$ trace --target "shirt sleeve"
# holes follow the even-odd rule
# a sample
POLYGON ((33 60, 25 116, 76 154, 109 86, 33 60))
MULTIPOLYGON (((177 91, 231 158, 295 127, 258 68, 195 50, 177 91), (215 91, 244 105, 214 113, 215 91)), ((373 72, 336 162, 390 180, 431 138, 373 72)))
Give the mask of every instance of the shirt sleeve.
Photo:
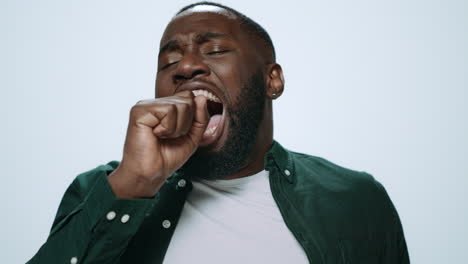
POLYGON ((155 199, 122 199, 116 198, 107 180, 107 175, 117 167, 118 162, 111 162, 106 165, 100 166, 92 170, 79 175, 68 188, 63 197, 49 235, 46 241, 39 250, 27 264, 78 263, 117 263, 120 256, 124 251, 129 241, 138 230, 155 199))
POLYGON ((377 188, 377 193, 375 197, 377 199, 379 206, 379 213, 378 217, 384 239, 381 240, 384 241, 384 249, 382 253, 382 263, 389 264, 397 263, 400 264, 408 264, 410 263, 408 250, 401 222, 396 209, 382 184, 377 181, 375 181, 377 188))

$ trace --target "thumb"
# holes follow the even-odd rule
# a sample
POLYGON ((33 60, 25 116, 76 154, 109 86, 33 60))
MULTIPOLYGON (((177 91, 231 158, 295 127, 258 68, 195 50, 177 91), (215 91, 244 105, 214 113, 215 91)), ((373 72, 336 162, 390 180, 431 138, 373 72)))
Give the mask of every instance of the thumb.
POLYGON ((207 101, 206 97, 202 96, 196 96, 194 99, 195 105, 194 122, 193 120, 192 126, 188 134, 192 140, 194 142, 198 144, 198 143, 202 138, 208 124, 209 120, 209 115, 207 107, 207 101))

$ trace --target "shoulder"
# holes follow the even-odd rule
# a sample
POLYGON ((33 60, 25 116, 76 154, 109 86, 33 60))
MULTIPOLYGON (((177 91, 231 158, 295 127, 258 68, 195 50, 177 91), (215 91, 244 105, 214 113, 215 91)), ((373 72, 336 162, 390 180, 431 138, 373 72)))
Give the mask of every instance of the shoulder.
POLYGON ((364 241, 390 241, 389 245, 394 246, 397 240, 404 244, 402 229, 397 212, 385 189, 373 176, 366 172, 350 169, 336 164, 326 159, 319 157, 287 150, 276 144, 274 151, 279 158, 275 165, 280 169, 278 175, 289 176, 292 178, 277 177, 282 184, 280 194, 295 206, 303 217, 305 222, 312 226, 317 225, 320 230, 329 237, 332 244, 338 239, 345 239, 352 238, 358 243, 364 241))
POLYGON ((383 185, 370 174, 364 171, 358 171, 343 167, 323 158, 306 154, 289 151, 291 158, 294 162, 296 178, 295 189, 304 194, 313 194, 307 196, 320 197, 320 200, 356 209, 367 214, 372 214, 379 212, 378 214, 384 214, 393 218, 396 216, 395 209, 387 192, 383 185))
POLYGON ((360 192, 365 191, 373 192, 378 190, 381 185, 376 181, 372 175, 364 171, 360 171, 347 168, 320 157, 297 152, 289 151, 291 158, 294 162, 294 165, 297 176, 297 181, 303 184, 317 184, 321 187, 333 191, 345 191, 360 192))
MULTIPOLYGON (((398 216, 394 207, 383 185, 367 172, 354 170, 346 168, 320 157, 290 151, 291 158, 294 162, 296 176, 296 180, 294 185, 295 195, 300 196, 302 200, 315 208, 315 210, 319 207, 322 214, 330 216, 326 219, 333 219, 333 216, 341 215, 348 223, 352 223, 356 230, 364 230, 372 225, 376 232, 380 232, 384 229, 395 225, 398 221, 398 216)), ((340 223, 341 220, 334 219, 340 223)))
POLYGON ((370 174, 364 171, 360 171, 347 168, 320 157, 289 151, 290 156, 295 168, 295 189, 307 196, 320 197, 320 200, 342 205, 351 208, 359 209, 357 211, 385 211, 390 212, 393 208, 391 201, 383 185, 379 182, 370 174))

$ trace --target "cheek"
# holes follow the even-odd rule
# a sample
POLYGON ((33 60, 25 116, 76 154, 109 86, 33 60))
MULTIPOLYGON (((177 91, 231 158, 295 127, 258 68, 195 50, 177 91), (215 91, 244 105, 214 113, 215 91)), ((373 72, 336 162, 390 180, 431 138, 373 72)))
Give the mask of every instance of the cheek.
POLYGON ((232 103, 236 103, 241 90, 245 84, 249 76, 249 71, 245 62, 241 61, 241 59, 236 56, 227 61, 220 63, 215 64, 217 65, 212 65, 212 69, 216 76, 221 82, 223 87, 225 87, 229 101, 232 103))
POLYGON ((156 93, 155 93, 157 98, 161 97, 165 97, 173 95, 174 88, 172 83, 171 78, 166 75, 162 75, 158 74, 156 80, 155 89, 156 93))

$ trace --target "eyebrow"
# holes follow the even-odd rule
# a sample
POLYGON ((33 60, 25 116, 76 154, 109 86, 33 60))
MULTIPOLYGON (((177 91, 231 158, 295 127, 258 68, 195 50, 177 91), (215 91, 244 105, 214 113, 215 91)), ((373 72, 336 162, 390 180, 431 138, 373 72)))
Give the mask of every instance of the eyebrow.
POLYGON ((203 32, 205 33, 201 33, 195 36, 194 39, 197 44, 200 44, 208 41, 212 39, 217 39, 224 38, 224 39, 228 38, 228 36, 224 34, 211 32, 203 32))
POLYGON ((163 53, 169 50, 173 50, 179 47, 179 42, 176 40, 170 40, 170 41, 166 43, 163 47, 160 48, 158 57, 163 53))
MULTIPOLYGON (((211 32, 204 32, 199 34, 198 34, 193 38, 194 40, 197 44, 201 44, 209 41, 212 39, 225 39, 229 38, 227 35, 219 33, 211 32)), ((169 50, 174 50, 179 48, 180 44, 178 40, 170 40, 164 45, 160 48, 158 57, 163 53, 169 50)))

